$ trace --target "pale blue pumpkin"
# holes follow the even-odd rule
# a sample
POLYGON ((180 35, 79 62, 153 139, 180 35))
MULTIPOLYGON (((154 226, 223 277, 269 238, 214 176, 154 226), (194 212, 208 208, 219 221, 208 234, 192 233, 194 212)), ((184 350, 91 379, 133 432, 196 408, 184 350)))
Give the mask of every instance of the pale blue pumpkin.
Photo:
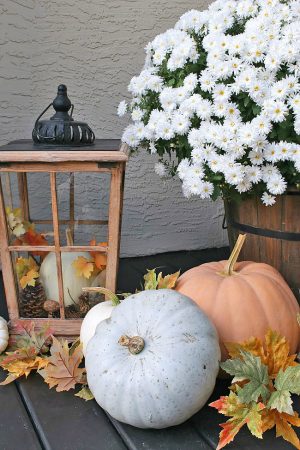
POLYGON ((162 428, 179 424, 188 419, 204 405, 213 391, 219 368, 220 351, 217 333, 209 319, 191 299, 173 290, 165 289, 161 290, 148 290, 130 296, 114 309, 110 318, 100 323, 97 328, 96 333, 87 346, 86 361, 88 384, 99 405, 113 417, 118 420, 140 428, 162 428))

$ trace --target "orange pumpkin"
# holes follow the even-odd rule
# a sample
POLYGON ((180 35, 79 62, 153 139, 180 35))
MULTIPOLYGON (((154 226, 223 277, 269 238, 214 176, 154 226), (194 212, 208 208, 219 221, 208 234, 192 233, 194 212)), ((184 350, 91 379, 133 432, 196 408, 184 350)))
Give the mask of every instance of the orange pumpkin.
POLYGON ((223 343, 230 342, 241 342, 253 336, 263 339, 266 331, 270 328, 279 332, 286 337, 290 345, 291 354, 297 352, 299 341, 299 328, 296 317, 299 312, 299 306, 295 297, 285 281, 276 269, 267 264, 251 262, 244 262, 236 263, 239 254, 243 245, 246 235, 240 235, 228 261, 206 263, 185 272, 178 280, 176 290, 194 300, 213 322, 218 330, 223 361, 229 356, 223 343))

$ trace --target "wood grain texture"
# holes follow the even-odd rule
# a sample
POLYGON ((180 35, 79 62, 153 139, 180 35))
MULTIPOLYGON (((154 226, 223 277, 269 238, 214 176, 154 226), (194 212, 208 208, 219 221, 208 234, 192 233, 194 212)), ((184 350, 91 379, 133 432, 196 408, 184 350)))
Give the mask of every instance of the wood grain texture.
MULTIPOLYGON (((226 213, 228 220, 228 232, 231 248, 240 231, 238 225, 234 226, 230 225, 231 221, 244 225, 249 225, 264 230, 270 230, 284 232, 300 233, 300 194, 293 191, 287 195, 279 196, 275 205, 271 207, 267 207, 262 204, 260 200, 255 198, 246 200, 239 204, 232 202, 226 204, 226 213)), ((267 263, 275 267, 284 277, 293 291, 299 302, 300 300, 300 242, 287 239, 274 238, 256 235, 249 232, 244 246, 241 252, 240 260, 248 260, 267 263)))
MULTIPOLYGON (((39 375, 34 375, 25 380, 19 380, 18 386, 23 400, 35 425, 37 433, 43 445, 43 450, 125 450, 127 449, 119 435, 111 424, 103 410, 93 401, 87 402, 74 396, 75 391, 57 393, 54 389, 50 390, 39 375)), ((25 450, 31 450, 31 447, 21 447, 25 450)), ((16 446, 14 450, 20 449, 16 446)))
MULTIPOLYGON (((0 387, 0 450, 42 450, 42 448, 37 437, 29 416, 20 397, 15 384, 11 384, 4 387, 0 387)), ((4 380, 5 376, 4 372, 0 368, 0 381, 4 380)))
POLYGON ((10 318, 15 319, 19 318, 19 311, 16 288, 15 280, 12 263, 11 254, 8 248, 9 244, 8 227, 7 228, 6 214, 3 195, 1 179, 0 180, 0 244, 1 259, 2 267, 5 268, 3 275, 7 305, 10 318))
POLYGON ((60 232, 58 210, 57 196, 56 181, 56 173, 51 172, 50 175, 51 200, 52 210, 53 223, 54 239, 55 247, 56 263, 57 277, 59 298, 60 312, 60 317, 62 320, 65 318, 64 297, 63 275, 62 268, 62 261, 60 249, 60 232))

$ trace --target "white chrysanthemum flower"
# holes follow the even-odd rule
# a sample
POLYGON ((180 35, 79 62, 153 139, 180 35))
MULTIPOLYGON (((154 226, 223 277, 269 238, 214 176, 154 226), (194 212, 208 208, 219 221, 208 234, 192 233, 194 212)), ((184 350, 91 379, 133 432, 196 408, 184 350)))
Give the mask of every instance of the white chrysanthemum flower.
POLYGON ((186 134, 189 129, 190 125, 190 121, 187 116, 184 115, 179 112, 175 112, 172 119, 172 127, 176 134, 182 135, 186 134))
MULTIPOLYGON (((286 184, 300 179, 300 146, 298 142, 300 131, 300 9, 298 0, 216 0, 203 12, 193 10, 184 14, 173 28, 159 35, 147 45, 145 67, 137 77, 133 77, 128 87, 134 98, 126 109, 130 111, 134 124, 124 130, 123 140, 135 148, 141 143, 146 144, 151 153, 174 153, 179 163, 177 173, 183 183, 184 196, 198 195, 204 198, 212 195, 215 185, 218 189, 233 188, 239 193, 265 192, 261 200, 266 204, 274 204, 276 196, 285 191, 286 184)), ((121 113, 125 112, 125 101, 119 108, 121 113)), ((166 162, 165 170, 169 170, 166 162)))
POLYGON ((275 204, 276 202, 276 198, 272 195, 268 194, 270 193, 265 192, 262 196, 261 199, 264 205, 267 206, 271 206, 275 204))
POLYGON ((155 173, 161 177, 165 177, 167 175, 167 171, 166 166, 161 162, 159 162, 155 164, 155 173))
POLYGON ((263 104, 263 109, 267 117, 269 117, 271 121, 276 122, 281 122, 285 119, 288 112, 288 108, 286 104, 282 101, 276 100, 275 101, 271 100, 266 100, 263 104))
POLYGON ((270 193, 274 195, 278 195, 282 194, 286 191, 287 185, 287 183, 281 175, 277 176, 275 176, 271 177, 270 181, 267 182, 267 188, 270 193))
POLYGON ((121 117, 125 115, 127 111, 127 102, 124 100, 120 102, 118 106, 117 113, 119 117, 121 117))
POLYGON ((255 165, 251 166, 247 166, 245 169, 245 173, 246 171, 247 178, 251 183, 255 184, 261 181, 262 177, 262 173, 260 167, 256 166, 258 165, 255 165))
POLYGON ((141 121, 144 115, 144 111, 137 107, 132 110, 131 116, 133 121, 141 121))

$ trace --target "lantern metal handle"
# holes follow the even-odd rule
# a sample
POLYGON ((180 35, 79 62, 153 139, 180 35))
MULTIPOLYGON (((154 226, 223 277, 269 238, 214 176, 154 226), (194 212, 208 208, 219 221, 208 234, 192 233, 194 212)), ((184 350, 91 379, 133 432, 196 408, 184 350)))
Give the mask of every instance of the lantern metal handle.
MULTIPOLYGON (((38 131, 37 125, 40 119, 47 111, 52 105, 53 107, 53 102, 51 102, 42 112, 38 117, 36 120, 34 128, 34 130, 38 139, 40 138, 45 139, 51 140, 55 140, 55 137, 49 137, 40 135, 38 131)), ((74 117, 73 116, 74 106, 72 103, 71 107, 70 118, 74 117)))

